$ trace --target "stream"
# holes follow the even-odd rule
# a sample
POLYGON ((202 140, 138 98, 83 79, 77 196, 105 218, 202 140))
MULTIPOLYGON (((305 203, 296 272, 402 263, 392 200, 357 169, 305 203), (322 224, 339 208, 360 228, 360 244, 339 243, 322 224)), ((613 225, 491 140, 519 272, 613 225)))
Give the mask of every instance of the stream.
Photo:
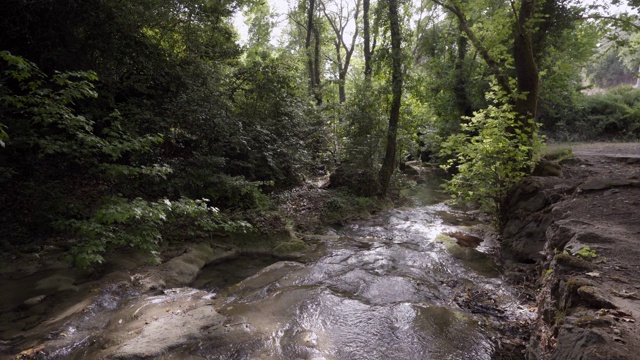
POLYGON ((499 343, 501 323, 521 321, 532 318, 533 314, 518 304, 516 291, 502 281, 496 265, 486 253, 494 244, 486 241, 476 249, 461 247, 441 233, 461 229, 472 232, 480 225, 467 214, 453 210, 443 203, 440 194, 422 186, 405 195, 415 200, 413 205, 385 211, 366 220, 355 221, 340 227, 326 229, 326 235, 307 237, 312 249, 299 259, 283 261, 271 256, 244 256, 204 267, 190 287, 165 290, 162 294, 139 296, 135 293, 120 295, 106 294, 112 301, 89 312, 83 317, 65 323, 65 338, 77 334, 76 340, 37 358, 55 359, 130 358, 195 359, 493 359, 499 343), (123 341, 125 337, 136 338, 135 342, 123 341), (135 321, 142 322, 133 331, 135 321))

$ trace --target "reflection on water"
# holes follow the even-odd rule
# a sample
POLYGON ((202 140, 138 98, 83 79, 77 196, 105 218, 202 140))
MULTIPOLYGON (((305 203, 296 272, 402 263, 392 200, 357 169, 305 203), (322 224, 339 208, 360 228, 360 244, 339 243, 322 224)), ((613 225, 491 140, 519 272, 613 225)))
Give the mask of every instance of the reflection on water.
POLYGON ((244 255, 225 261, 221 263, 211 264, 202 269, 198 277, 192 285, 193 287, 213 292, 217 292, 241 281, 255 274, 262 269, 278 261, 278 258, 266 255, 261 256, 248 254, 244 255))
MULTIPOLYGON (((98 310, 86 309, 86 322, 66 325, 85 329, 91 336, 50 354, 49 359, 79 359, 102 358, 103 350, 113 346, 117 359, 118 349, 136 346, 134 341, 121 346, 123 336, 130 340, 151 331, 153 336, 142 338, 171 343, 149 356, 155 345, 145 350, 148 354, 124 358, 190 359, 269 359, 278 360, 301 359, 356 359, 360 360, 415 359, 491 359, 495 350, 492 338, 497 335, 485 306, 487 300, 507 319, 515 313, 517 302, 513 293, 500 279, 496 264, 484 253, 486 245, 477 249, 463 248, 441 233, 456 230, 457 224, 471 225, 473 218, 443 205, 439 192, 424 188, 413 195, 418 205, 389 210, 366 220, 356 221, 331 231, 332 235, 318 236, 311 242, 314 249, 297 261, 282 261, 270 256, 244 256, 205 267, 190 288, 169 289, 160 294, 137 296, 126 290, 120 298, 106 290, 98 310)), ((74 335, 71 330, 66 330, 65 337, 74 335)))
MULTIPOLYGON (((440 214, 452 212, 445 204, 436 203, 412 208, 393 209, 368 220, 355 222, 341 228, 336 236, 324 238, 313 261, 302 263, 289 261, 275 263, 244 280, 220 292, 220 313, 236 320, 241 331, 230 331, 228 336, 217 336, 209 342, 200 342, 178 349, 166 357, 189 356, 223 359, 491 359, 494 350, 491 338, 495 334, 484 326, 483 318, 458 306, 466 291, 489 294, 506 307, 515 299, 497 277, 496 267, 491 258, 475 249, 461 248, 455 244, 436 241, 438 235, 453 228, 444 222, 440 214)), ((202 284, 213 283, 207 277, 216 277, 229 270, 214 267, 197 281, 202 284)), ((252 259, 245 264, 232 266, 252 268, 265 264, 252 259)), ((223 288, 221 282, 212 288, 223 288)))

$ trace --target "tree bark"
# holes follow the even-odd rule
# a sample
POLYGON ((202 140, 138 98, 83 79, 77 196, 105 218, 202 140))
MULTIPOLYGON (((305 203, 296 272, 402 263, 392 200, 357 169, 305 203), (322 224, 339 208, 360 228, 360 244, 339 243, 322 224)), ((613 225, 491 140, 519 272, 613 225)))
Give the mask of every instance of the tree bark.
POLYGON ((528 119, 535 119, 537 112, 537 104, 539 93, 539 75, 537 66, 535 60, 535 54, 533 49, 531 23, 534 18, 536 5, 536 0, 521 0, 521 6, 519 10, 515 27, 514 52, 514 63, 516 72, 518 93, 523 95, 522 97, 518 96, 516 101, 515 108, 516 112, 520 115, 523 127, 528 132, 533 130, 528 124, 528 119))
POLYGON ((310 92, 314 97, 318 105, 322 105, 322 98, 319 89, 320 84, 319 67, 319 54, 320 50, 319 41, 319 32, 314 25, 314 16, 316 4, 315 0, 309 0, 309 5, 307 11, 307 30, 305 42, 305 49, 307 56, 307 65, 309 77, 309 86, 310 92), (314 36, 315 43, 312 50, 312 36, 314 36))
POLYGON ((372 56, 371 44, 370 33, 370 23, 369 16, 370 4, 370 0, 363 0, 363 22, 364 58, 365 63, 364 70, 365 79, 369 80, 371 76, 372 70, 371 60, 372 56))
POLYGON ((456 107, 460 115, 468 117, 472 116, 472 109, 466 88, 468 83, 464 68, 467 52, 468 40, 461 32, 458 37, 457 46, 457 53, 454 67, 455 75, 455 81, 453 90, 456 101, 456 107))
POLYGON ((401 41, 400 24, 398 12, 398 0, 388 0, 391 41, 392 73, 392 100, 389 118, 389 124, 387 134, 387 140, 385 156, 379 176, 381 188, 381 196, 387 195, 391 180, 396 164, 397 140, 397 132, 400 114, 403 79, 402 72, 402 56, 401 41))
POLYGON ((321 90, 321 65, 320 60, 321 42, 320 31, 314 26, 314 37, 315 41, 314 46, 314 69, 313 73, 314 81, 315 85, 313 89, 314 96, 318 105, 322 105, 323 101, 321 90))

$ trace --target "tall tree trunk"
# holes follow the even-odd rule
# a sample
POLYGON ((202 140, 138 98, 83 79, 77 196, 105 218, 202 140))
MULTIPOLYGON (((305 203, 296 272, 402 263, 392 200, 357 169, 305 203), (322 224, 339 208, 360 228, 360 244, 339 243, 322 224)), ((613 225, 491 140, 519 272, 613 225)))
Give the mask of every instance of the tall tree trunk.
POLYGON ((346 92, 345 88, 346 76, 346 71, 340 71, 339 74, 339 85, 338 83, 339 91, 339 100, 340 104, 344 104, 346 101, 346 92))
POLYGON ((344 15, 342 6, 340 6, 338 16, 327 11, 325 5, 321 2, 322 9, 328 22, 334 31, 336 37, 334 44, 336 52, 336 59, 333 60, 337 68, 339 81, 338 85, 339 89, 339 100, 342 105, 346 100, 345 84, 347 75, 350 65, 350 61, 354 51, 358 36, 359 28, 357 24, 361 5, 361 1, 357 0, 353 12, 348 10, 344 15), (355 24, 355 29, 350 43, 348 46, 345 40, 345 33, 351 18, 351 14, 353 14, 353 20, 355 24), (341 48, 345 51, 344 60, 341 55, 341 48))
POLYGON ((509 82, 509 79, 502 70, 498 61, 492 57, 489 51, 472 30, 470 24, 469 24, 465 14, 460 6, 456 3, 451 4, 444 2, 447 0, 432 0, 437 4, 452 12, 458 19, 460 28, 464 32, 471 43, 476 49, 489 68, 493 76, 495 77, 498 84, 508 95, 513 93, 509 82))
POLYGON ((322 93, 320 88, 321 82, 321 74, 320 67, 321 69, 320 60, 321 42, 320 31, 314 26, 314 37, 315 41, 314 46, 314 68, 313 75, 315 85, 313 91, 314 89, 314 94, 317 104, 320 105, 323 103, 322 93))
POLYGON ((402 71, 402 55, 400 25, 398 10, 398 0, 388 0, 391 42, 392 70, 392 98, 387 135, 386 151, 381 170, 379 176, 381 188, 381 195, 386 197, 390 184, 391 178, 395 169, 396 163, 397 141, 397 132, 400 113, 403 80, 402 71))
POLYGON ((305 42, 305 49, 307 56, 307 65, 309 77, 309 88, 311 93, 315 98, 318 105, 322 105, 322 98, 319 91, 320 82, 319 69, 319 53, 320 49, 319 42, 319 32, 314 25, 314 16, 316 4, 315 0, 309 0, 307 12, 307 30, 305 42), (312 36, 314 37, 315 43, 312 50, 312 36))
POLYGON ((536 118, 537 110, 537 104, 539 93, 539 75, 532 43, 531 23, 534 18, 536 5, 536 0, 522 0, 515 28, 514 51, 514 63, 516 72, 518 93, 525 95, 517 98, 515 106, 516 112, 520 115, 522 123, 522 128, 528 133, 534 131, 528 124, 528 120, 536 118))
POLYGON ((314 69, 313 56, 311 46, 312 37, 314 25, 313 20, 314 10, 315 4, 315 0, 309 0, 309 4, 307 10, 307 21, 305 45, 305 49, 307 56, 307 63, 308 61, 307 69, 309 73, 310 85, 310 89, 312 92, 315 87, 314 69))
POLYGON ((539 93, 539 75, 535 59, 532 41, 532 29, 536 6, 536 0, 520 0, 520 8, 516 9, 516 4, 512 2, 513 13, 516 18, 515 25, 515 36, 513 46, 514 63, 517 81, 517 89, 512 89, 507 75, 496 59, 492 57, 488 50, 472 30, 462 9, 456 1, 450 3, 445 0, 432 0, 437 4, 452 12, 458 18, 460 26, 480 55, 487 64, 502 90, 515 98, 515 110, 519 117, 520 128, 529 134, 534 130, 527 120, 535 118, 537 111, 537 104, 539 93))
POLYGON ((455 81, 453 91, 455 96, 456 106, 460 115, 468 117, 472 116, 472 109, 469 98, 468 98, 466 89, 468 84, 467 77, 464 70, 464 63, 465 63, 468 45, 468 40, 462 33, 462 29, 458 37, 457 44, 457 53, 454 68, 455 81))
POLYGON ((363 0, 363 26, 364 48, 364 59, 365 63, 364 70, 365 79, 370 80, 372 69, 371 61, 372 55, 370 33, 370 23, 369 16, 370 4, 370 0, 363 0))

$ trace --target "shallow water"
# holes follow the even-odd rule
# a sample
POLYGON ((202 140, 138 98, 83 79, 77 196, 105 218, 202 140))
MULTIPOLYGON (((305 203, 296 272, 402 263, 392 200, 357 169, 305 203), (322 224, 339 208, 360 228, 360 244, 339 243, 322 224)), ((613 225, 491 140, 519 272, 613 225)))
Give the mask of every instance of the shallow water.
MULTIPOLYGON (((508 309, 516 304, 515 297, 499 278, 497 268, 490 257, 475 249, 461 248, 454 244, 445 245, 435 240, 442 231, 456 229, 444 221, 441 214, 455 215, 454 210, 431 200, 419 206, 390 210, 367 220, 354 222, 339 229, 329 229, 332 235, 316 240, 315 250, 299 262, 279 262, 269 266, 247 279, 225 289, 218 294, 220 302, 219 313, 235 319, 235 325, 244 327, 247 336, 239 336, 233 331, 229 337, 218 336, 210 341, 199 341, 169 352, 164 358, 268 359, 491 359, 494 352, 495 331, 488 327, 489 320, 457 305, 466 293, 487 294, 498 307, 508 309)), ((198 282, 207 283, 204 273, 198 282)))
MULTIPOLYGON (((462 248, 449 238, 441 236, 442 232, 473 228, 477 222, 472 215, 449 208, 433 182, 405 191, 415 201, 413 205, 382 212, 366 220, 355 221, 341 227, 326 229, 326 235, 309 237, 312 250, 295 261, 283 261, 271 256, 243 256, 205 267, 189 288, 169 289, 162 294, 140 295, 126 289, 101 289, 91 302, 77 303, 81 316, 65 323, 62 329, 46 330, 50 341, 45 359, 144 358, 173 359, 437 359, 490 359, 494 356, 497 334, 495 315, 506 321, 533 316, 520 308, 513 291, 499 278, 499 270, 491 257, 484 253, 491 247, 483 243, 478 249, 462 248), (122 350, 150 342, 170 342, 174 345, 158 344, 159 352, 152 355, 122 355, 122 350), (193 327, 191 308, 204 315, 205 327, 193 327)), ((13 347, 14 343, 0 343, 0 349, 13 347)), ((32 276, 35 282, 45 275, 39 273, 32 276)), ((25 292, 21 296, 26 299, 36 293, 25 292)), ((68 286, 66 282, 57 281, 56 286, 68 286)), ((75 291, 80 298, 85 287, 75 291)))

